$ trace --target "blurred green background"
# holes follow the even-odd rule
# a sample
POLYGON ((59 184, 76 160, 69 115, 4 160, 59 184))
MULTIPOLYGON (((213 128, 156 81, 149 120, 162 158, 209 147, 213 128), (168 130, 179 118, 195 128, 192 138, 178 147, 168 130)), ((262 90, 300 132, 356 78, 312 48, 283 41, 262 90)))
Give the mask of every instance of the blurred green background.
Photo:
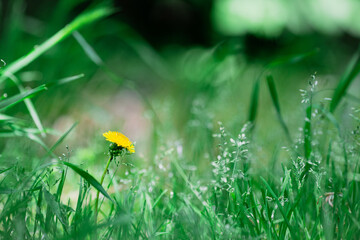
MULTIPOLYGON (((85 10, 100 4, 111 6, 115 10, 111 16, 86 26, 45 53, 39 58, 16 74, 25 87, 33 88, 39 85, 83 73, 83 78, 55 88, 51 88, 32 99, 43 126, 49 130, 43 140, 50 145, 75 122, 80 122, 62 146, 57 148, 57 154, 67 153, 64 145, 68 145, 75 162, 86 166, 95 176, 100 173, 96 163, 103 165, 107 145, 101 134, 107 130, 121 131, 135 142, 139 163, 151 165, 156 157, 156 148, 168 149, 172 147, 191 157, 188 163, 193 164, 194 159, 205 168, 209 167, 210 161, 207 153, 216 147, 211 134, 218 131, 217 121, 223 122, 231 131, 236 132, 248 121, 252 89, 256 81, 260 78, 260 93, 254 138, 256 139, 258 159, 268 161, 276 148, 281 148, 286 140, 278 121, 267 87, 262 83, 268 73, 274 76, 284 118, 289 127, 292 138, 297 138, 304 120, 299 89, 307 89, 312 75, 316 76, 321 92, 321 98, 332 95, 332 91, 358 47, 360 31, 360 2, 353 0, 308 0, 304 1, 266 0, 162 0, 130 0, 106 1, 62 0, 56 1, 32 0, 1 0, 0 5, 0 58, 9 64, 27 53, 35 46, 45 41, 85 10), (98 53, 92 60, 86 52, 86 46, 98 53)), ((29 156, 43 153, 42 148, 19 133, 0 138, 1 157, 9 162, 18 157, 17 151, 25 151, 29 156)), ((5 113, 24 120, 24 126, 36 128, 25 105, 21 103, 5 113)), ((4 81, 0 88, 1 96, 9 96, 18 93, 17 87, 10 81, 4 81)), ((359 92, 359 81, 355 81, 349 93, 355 95, 359 92)), ((352 103, 358 101, 354 96, 338 115, 350 109, 352 103)), ((10 133, 9 126, 2 126, 3 133, 10 133)))

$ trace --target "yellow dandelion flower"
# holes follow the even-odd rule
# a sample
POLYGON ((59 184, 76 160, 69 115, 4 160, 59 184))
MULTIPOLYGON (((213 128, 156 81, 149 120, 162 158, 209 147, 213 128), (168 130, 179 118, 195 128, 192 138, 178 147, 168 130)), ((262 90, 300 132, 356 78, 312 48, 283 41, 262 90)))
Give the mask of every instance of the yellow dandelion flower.
POLYGON ((133 144, 126 136, 119 132, 113 131, 109 131, 103 134, 107 141, 112 142, 117 144, 117 146, 125 148, 131 153, 135 153, 135 148, 133 144))

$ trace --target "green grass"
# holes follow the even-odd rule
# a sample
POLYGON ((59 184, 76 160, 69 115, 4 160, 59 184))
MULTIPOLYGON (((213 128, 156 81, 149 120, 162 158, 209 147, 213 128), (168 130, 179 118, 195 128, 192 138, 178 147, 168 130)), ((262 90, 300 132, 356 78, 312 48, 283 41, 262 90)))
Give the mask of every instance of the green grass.
MULTIPOLYGON (((78 29, 104 18, 113 12, 110 8, 99 7, 85 12, 29 53, 3 67, 0 72, 0 90, 12 95, 0 99, 0 133, 2 152, 0 156, 0 239, 357 239, 360 233, 360 131, 360 109, 357 101, 352 102, 348 93, 349 87, 359 73, 359 57, 357 52, 336 87, 330 90, 322 87, 316 75, 310 77, 309 84, 300 92, 283 89, 278 71, 292 73, 286 69, 316 55, 316 51, 297 54, 267 63, 264 68, 247 64, 233 48, 220 49, 221 45, 208 49, 196 49, 170 57, 165 61, 148 44, 128 26, 119 25, 122 42, 133 58, 126 58, 153 83, 158 79, 162 85, 168 86, 171 92, 161 93, 155 97, 145 92, 142 83, 128 77, 131 73, 117 71, 117 66, 105 61, 100 49, 92 45, 93 40, 85 27, 83 35, 78 29), (100 82, 108 84, 104 95, 112 95, 111 88, 126 89, 139 98, 146 111, 151 126, 143 147, 136 145, 136 154, 114 159, 103 184, 99 184, 100 174, 105 167, 108 146, 100 136, 102 129, 93 130, 99 137, 94 137, 86 148, 84 137, 70 138, 78 128, 87 129, 92 127, 80 121, 61 133, 49 127, 50 117, 43 113, 59 106, 50 103, 63 100, 64 93, 72 96, 68 108, 74 100, 79 101, 84 82, 77 83, 88 76, 81 74, 74 75, 74 71, 81 72, 87 65, 75 65, 67 77, 61 76, 42 84, 30 83, 31 89, 25 88, 28 84, 21 76, 21 71, 34 66, 28 64, 41 60, 45 52, 58 47, 74 51, 74 62, 86 61, 101 72, 101 79, 91 85, 102 94, 100 82), (98 219, 95 219, 95 199, 98 190, 100 194, 98 219), (37 100, 43 95, 50 100, 42 105, 37 100), (293 101, 295 95, 303 102, 298 104, 293 101), (247 81, 237 81, 239 76, 251 79, 247 81), (59 43, 72 35, 71 42, 59 43), (146 72, 150 69, 157 78, 146 72), (217 56, 222 49, 224 56, 217 56), (240 63, 246 67, 239 70, 240 63)), ((49 64, 38 70, 50 77, 51 68, 49 64)), ((66 60, 67 54, 63 53, 59 56, 66 60)))

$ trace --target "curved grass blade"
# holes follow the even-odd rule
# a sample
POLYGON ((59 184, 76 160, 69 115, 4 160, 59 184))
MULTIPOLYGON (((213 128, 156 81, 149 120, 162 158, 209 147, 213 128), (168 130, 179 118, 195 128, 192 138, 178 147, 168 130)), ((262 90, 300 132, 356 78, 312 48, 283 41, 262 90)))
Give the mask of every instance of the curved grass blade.
POLYGON ((43 43, 39 45, 28 53, 14 62, 8 65, 2 70, 0 72, 1 77, 0 78, 0 85, 10 74, 14 74, 32 62, 48 50, 66 38, 70 35, 76 30, 82 27, 87 24, 91 23, 107 16, 114 12, 110 7, 99 7, 101 8, 96 8, 85 12, 81 14, 77 17, 70 23, 63 28, 50 38, 43 43))
POLYGON ((291 138, 290 133, 286 124, 282 116, 279 103, 278 96, 275 85, 273 77, 270 75, 267 76, 267 81, 268 87, 271 97, 273 103, 276 110, 277 115, 281 125, 289 142, 292 143, 292 139, 291 138))
POLYGON ((69 167, 77 173, 82 177, 91 185, 97 190, 102 193, 105 197, 112 201, 111 197, 108 194, 99 182, 91 175, 77 166, 71 163, 64 161, 60 161, 62 164, 69 167))
POLYGON ((43 91, 47 89, 46 85, 41 85, 37 87, 28 91, 20 93, 9 98, 4 100, 0 101, 0 111, 6 110, 8 108, 24 100, 25 99, 30 98, 43 91))
POLYGON ((360 47, 349 64, 347 69, 343 75, 336 88, 330 104, 330 112, 333 113, 338 105, 342 99, 346 94, 347 89, 358 74, 359 74, 360 70, 360 47))

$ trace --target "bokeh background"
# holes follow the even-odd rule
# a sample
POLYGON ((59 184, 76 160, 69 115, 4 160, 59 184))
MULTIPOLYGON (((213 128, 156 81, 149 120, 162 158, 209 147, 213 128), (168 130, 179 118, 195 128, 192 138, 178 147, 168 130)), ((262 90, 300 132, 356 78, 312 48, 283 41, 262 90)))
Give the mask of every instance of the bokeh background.
MULTIPOLYGON (((351 58, 358 48, 360 32, 360 2, 355 0, 305 0, 301 1, 269 0, 131 0, 105 1, 63 0, 55 1, 33 0, 0 0, 0 58, 9 64, 49 38, 87 8, 99 4, 111 5, 115 11, 112 15, 82 28, 78 33, 58 44, 16 75, 25 86, 33 88, 39 85, 78 74, 85 74, 82 78, 60 87, 51 88, 32 99, 42 123, 49 131, 42 139, 50 145, 75 122, 79 122, 76 128, 56 151, 59 155, 70 152, 74 163, 82 164, 95 175, 99 175, 105 160, 107 145, 102 136, 103 132, 110 130, 123 132, 136 144, 137 154, 135 163, 144 166, 153 164, 159 153, 156 149, 174 149, 184 155, 184 164, 201 166, 205 169, 210 166, 208 151, 216 148, 212 136, 218 129, 219 120, 231 131, 235 133, 248 121, 252 89, 256 81, 260 79, 260 93, 256 127, 254 137, 257 143, 259 161, 269 161, 275 149, 281 149, 286 139, 279 124, 267 87, 262 81, 269 73, 274 77, 284 118, 294 140, 299 135, 304 119, 300 89, 308 89, 312 74, 316 77, 322 98, 330 96, 351 58), (81 39, 98 54, 100 66, 94 63, 84 50, 81 39)), ((16 135, 0 139, 0 147, 3 159, 19 158, 18 151, 26 151, 30 156, 43 154, 43 149, 31 140, 16 135)), ((26 127, 35 127, 25 105, 20 103, 16 108, 9 109, 6 114, 24 119, 26 127)), ((339 115, 351 108, 352 103, 358 102, 359 81, 355 81, 348 94, 353 96, 339 115)), ((11 81, 6 81, 0 90, 2 95, 13 95, 19 91, 11 81)))

